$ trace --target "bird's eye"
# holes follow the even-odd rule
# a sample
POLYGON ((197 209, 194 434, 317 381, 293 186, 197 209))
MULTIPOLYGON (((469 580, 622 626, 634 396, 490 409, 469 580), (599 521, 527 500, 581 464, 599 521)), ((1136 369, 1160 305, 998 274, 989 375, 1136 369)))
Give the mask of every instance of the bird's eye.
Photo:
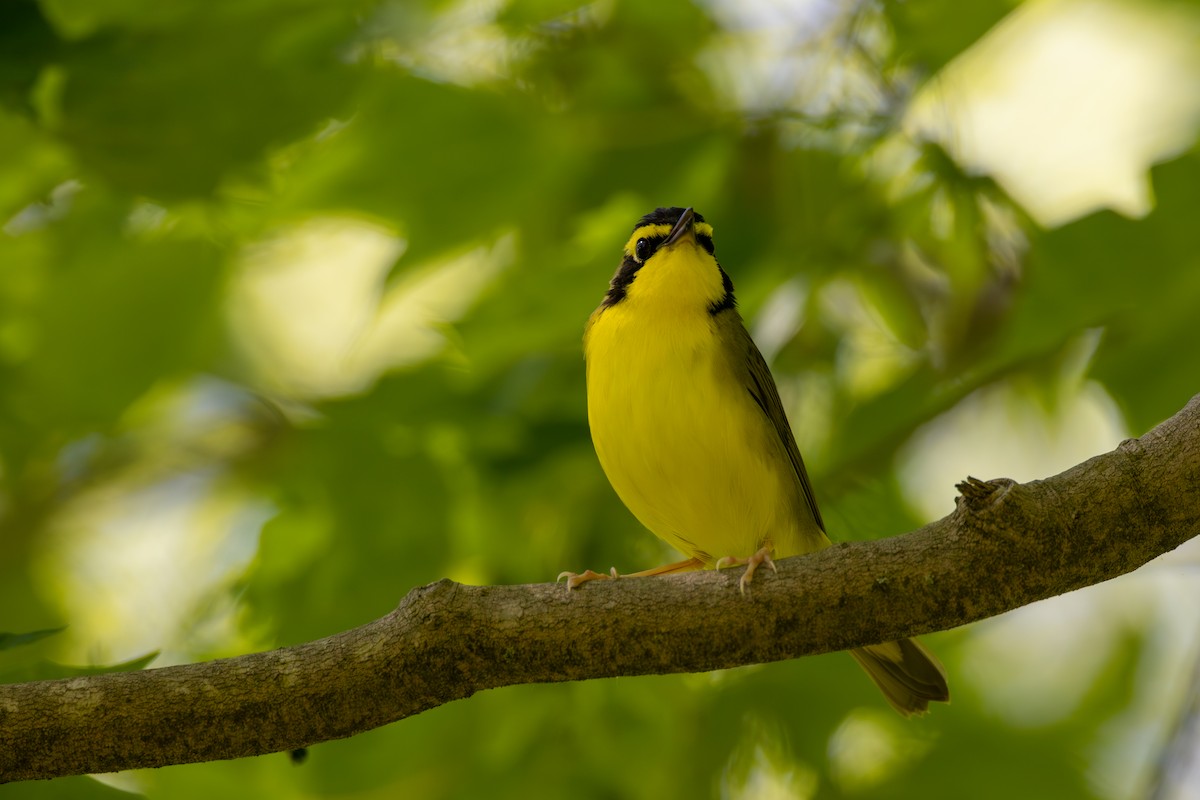
POLYGON ((697 238, 698 243, 711 255, 713 255, 715 251, 714 243, 712 237, 707 235, 698 235, 697 238))
POLYGON ((653 250, 651 243, 647 238, 641 238, 636 242, 635 249, 635 256, 638 260, 643 262, 649 257, 653 250))

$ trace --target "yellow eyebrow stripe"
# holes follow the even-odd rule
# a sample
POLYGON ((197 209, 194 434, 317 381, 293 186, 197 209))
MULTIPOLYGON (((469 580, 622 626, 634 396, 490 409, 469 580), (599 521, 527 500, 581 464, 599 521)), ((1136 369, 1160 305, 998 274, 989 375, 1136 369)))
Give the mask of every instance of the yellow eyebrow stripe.
MULTIPOLYGON (((627 242, 624 249, 625 254, 630 257, 634 257, 636 242, 642 238, 650 238, 658 236, 665 237, 671 232, 673 225, 665 224, 658 224, 654 225, 647 225, 636 228, 627 242)), ((712 237, 713 233, 712 226, 706 222, 694 223, 694 228, 697 235, 712 237)))

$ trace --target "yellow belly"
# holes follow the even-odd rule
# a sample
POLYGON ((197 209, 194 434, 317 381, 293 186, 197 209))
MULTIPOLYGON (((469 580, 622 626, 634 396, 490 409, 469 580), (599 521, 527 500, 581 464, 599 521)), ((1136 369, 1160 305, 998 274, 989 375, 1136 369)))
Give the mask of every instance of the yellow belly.
POLYGON ((721 352, 712 317, 704 309, 692 318, 671 320, 671 325, 655 315, 622 313, 627 309, 613 306, 596 319, 586 341, 589 424, 599 461, 618 495, 642 524, 680 551, 709 565, 722 556, 746 557, 770 541, 779 557, 813 551, 829 543, 807 509, 799 484, 777 434, 740 380, 730 371, 728 355, 721 352), (645 317, 659 324, 642 324, 645 317))

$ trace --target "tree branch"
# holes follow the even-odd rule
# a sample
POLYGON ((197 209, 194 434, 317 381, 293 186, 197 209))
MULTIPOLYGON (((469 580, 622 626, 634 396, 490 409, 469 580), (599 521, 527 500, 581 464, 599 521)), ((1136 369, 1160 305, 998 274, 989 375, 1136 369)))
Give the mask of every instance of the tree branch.
POLYGON ((911 534, 873 542, 839 544, 816 554, 779 561, 779 576, 764 575, 741 597, 734 571, 591 583, 569 594, 557 584, 475 587, 444 580, 411 591, 391 614, 361 627, 303 645, 205 663, 73 679, 0 686, 0 782, 232 758, 288 750, 369 730, 489 688, 518 684, 710 670, 787 659, 948 629, 1127 573, 1200 533, 1200 394, 1180 412, 1145 435, 1049 479, 1027 483, 967 480, 954 513, 911 534))

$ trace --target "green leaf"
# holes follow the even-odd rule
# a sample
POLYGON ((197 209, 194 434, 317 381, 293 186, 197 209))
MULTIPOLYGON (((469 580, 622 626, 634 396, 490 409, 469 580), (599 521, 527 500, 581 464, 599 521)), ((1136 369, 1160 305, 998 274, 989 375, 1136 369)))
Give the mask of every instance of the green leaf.
POLYGON ((62 626, 57 628, 38 630, 19 634, 4 632, 0 632, 0 650, 4 650, 11 649, 32 643, 64 631, 67 626, 62 626))
POLYGON ((927 75, 931 75, 978 40, 1012 10, 1017 0, 979 0, 969 3, 963 3, 952 0, 923 0, 917 3, 906 0, 889 0, 884 4, 885 14, 894 27, 898 53, 906 60, 913 62, 927 75))
POLYGON ((67 665, 43 659, 34 663, 11 666, 0 671, 0 683, 15 683, 92 676, 118 672, 129 672, 143 669, 159 656, 159 651, 153 651, 142 656, 126 661, 108 665, 81 666, 67 665))
POLYGON ((185 20, 187 24, 146 35, 96 36, 74 46, 61 64, 67 75, 61 101, 59 133, 106 182, 130 192, 168 200, 208 194, 231 174, 256 171, 268 150, 318 132, 330 117, 342 114, 353 72, 339 56, 353 32, 353 9, 347 4, 314 4, 296 8, 263 6, 234 20, 199 13, 185 20), (212 46, 220 41, 221 58, 212 60, 212 46))
POLYGON ((75 666, 51 663, 47 665, 47 669, 55 678, 79 677, 112 673, 138 671, 144 669, 160 655, 157 650, 135 658, 109 665, 83 666, 75 666))

